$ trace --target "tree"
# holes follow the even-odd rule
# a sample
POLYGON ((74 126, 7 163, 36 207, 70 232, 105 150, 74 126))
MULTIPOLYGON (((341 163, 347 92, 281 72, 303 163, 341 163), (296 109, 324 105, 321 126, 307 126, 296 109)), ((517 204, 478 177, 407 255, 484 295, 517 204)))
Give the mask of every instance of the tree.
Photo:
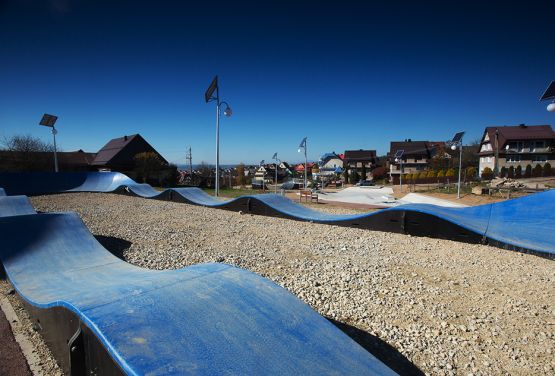
POLYGON ((515 178, 518 179, 522 177, 522 166, 520 165, 518 165, 515 170, 515 178))
POLYGON ((343 173, 344 177, 344 182, 347 183, 349 182, 349 171, 347 167, 345 165, 343 173))
POLYGON ((514 178, 515 174, 515 171, 514 166, 510 166, 508 170, 508 177, 510 178, 514 178))
POLYGON ((429 170, 426 176, 428 178, 436 178, 437 176, 436 172, 434 170, 430 170, 430 172, 429 170))
POLYGON ((387 171, 385 167, 378 167, 372 170, 372 178, 375 180, 382 179, 386 177, 387 175, 387 171))
POLYGON ((430 172, 423 171, 419 173, 418 178, 418 179, 423 180, 427 178, 429 173, 430 172))
POLYGON ((541 165, 537 163, 532 172, 532 175, 535 177, 541 177, 542 175, 543 170, 541 165))
POLYGON ((488 167, 486 167, 482 170, 482 174, 481 175, 483 180, 490 180, 492 179, 494 174, 493 173, 492 169, 488 167))
POLYGON ((532 174, 532 167, 529 163, 526 167, 525 172, 525 176, 526 178, 530 178, 532 174))
POLYGON ((358 182, 359 178, 359 176, 355 168, 351 171, 350 178, 350 183, 352 184, 356 184, 358 182))
POLYGON ((450 178, 454 177, 455 175, 455 170, 453 168, 449 168, 445 174, 445 177, 450 178))
POLYGON ((543 170, 544 176, 551 176, 552 171, 551 170, 551 166, 549 162, 548 162, 544 164, 543 170))
POLYGON ((236 180, 236 184, 241 186, 242 187, 246 184, 245 173, 245 165, 242 163, 241 163, 236 166, 237 176, 236 180))
POLYGON ((439 172, 437 174, 437 178, 441 178, 445 177, 445 174, 443 170, 439 170, 439 172))
POLYGON ((36 137, 29 135, 16 135, 9 137, 3 137, 0 143, 0 149, 8 152, 2 159, 2 164, 1 168, 8 171, 49 171, 53 170, 54 164, 53 162, 54 158, 53 154, 54 148, 52 144, 43 141, 36 137))
POLYGON ((476 178, 477 173, 477 169, 475 167, 471 166, 466 168, 466 173, 467 179, 471 180, 475 180, 476 178))
POLYGON ((503 166, 500 171, 500 177, 507 177, 508 171, 508 169, 504 166, 503 166))
POLYGON ((166 166, 160 159, 156 153, 152 152, 145 152, 136 154, 134 158, 136 165, 136 169, 142 178, 144 183, 155 174, 157 179, 160 180, 160 173, 166 166))
POLYGON ((361 179, 366 180, 367 176, 367 172, 365 163, 363 161, 361 171, 361 179))

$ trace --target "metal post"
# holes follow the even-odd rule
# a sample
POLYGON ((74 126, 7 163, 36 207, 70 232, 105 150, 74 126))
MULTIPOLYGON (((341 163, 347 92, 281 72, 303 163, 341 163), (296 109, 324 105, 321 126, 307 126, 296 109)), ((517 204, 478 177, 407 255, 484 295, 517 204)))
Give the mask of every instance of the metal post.
POLYGON ((275 168, 275 194, 277 194, 277 187, 278 171, 278 166, 277 161, 276 159, 275 168))
POLYGON ((457 198, 460 199, 461 178, 462 160, 462 148, 463 150, 462 139, 461 142, 459 144, 460 151, 459 162, 458 183, 457 198))
POLYGON ((304 150, 305 160, 304 183, 304 189, 307 189, 307 142, 305 142, 304 150))
POLYGON ((403 167, 403 163, 401 158, 400 161, 400 192, 402 192, 402 181, 403 167))
POLYGON ((57 131, 53 125, 52 127, 53 140, 54 150, 54 162, 55 172, 58 172, 59 170, 58 165, 57 152, 56 137, 57 131))
POLYGON ((220 115, 220 106, 219 95, 217 95, 217 114, 216 135, 216 166, 215 187, 215 197, 218 197, 219 193, 219 137, 220 115))

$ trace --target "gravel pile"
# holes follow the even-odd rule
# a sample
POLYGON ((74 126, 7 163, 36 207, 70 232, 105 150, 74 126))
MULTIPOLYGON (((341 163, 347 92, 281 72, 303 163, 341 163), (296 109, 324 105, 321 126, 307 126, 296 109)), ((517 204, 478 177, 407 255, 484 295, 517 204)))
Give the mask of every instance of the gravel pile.
MULTIPOLYGON (((336 324, 395 369, 403 373, 413 372, 417 368, 432 375, 551 374, 555 373, 555 270, 553 262, 542 258, 479 245, 299 222, 166 202, 108 194, 79 193, 37 197, 31 199, 37 209, 43 211, 76 211, 102 243, 131 263, 151 269, 172 269, 205 262, 223 262, 253 271, 283 286, 336 324)), ((333 212, 348 212, 343 209, 327 208, 333 212)))

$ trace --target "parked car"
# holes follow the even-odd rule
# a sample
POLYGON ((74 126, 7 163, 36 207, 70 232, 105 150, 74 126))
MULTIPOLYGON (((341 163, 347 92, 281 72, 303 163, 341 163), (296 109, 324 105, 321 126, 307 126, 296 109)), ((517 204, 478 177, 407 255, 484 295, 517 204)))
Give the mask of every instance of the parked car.
POLYGON ((356 186, 373 186, 376 184, 371 180, 360 180, 357 184, 356 182, 356 186))
POLYGON ((299 184, 293 181, 287 181, 289 182, 285 182, 281 185, 281 189, 288 190, 299 189, 299 184))
POLYGON ((253 180, 251 184, 252 189, 257 189, 261 190, 264 189, 268 189, 267 186, 268 185, 264 182, 263 184, 262 180, 253 180))

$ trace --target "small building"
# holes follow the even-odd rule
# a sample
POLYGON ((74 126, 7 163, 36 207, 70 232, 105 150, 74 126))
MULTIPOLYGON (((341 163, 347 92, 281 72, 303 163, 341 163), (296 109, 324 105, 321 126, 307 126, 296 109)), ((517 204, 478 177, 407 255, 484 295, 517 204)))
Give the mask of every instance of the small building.
POLYGON ((91 164, 94 168, 126 173, 130 173, 135 169, 136 165, 135 156, 140 153, 149 152, 155 153, 163 164, 168 165, 167 160, 159 153, 139 134, 136 134, 112 139, 103 147, 99 150, 91 164))
POLYGON ((350 170, 348 171, 356 170, 359 175, 362 175, 363 170, 367 171, 366 172, 366 176, 361 176, 361 179, 367 179, 369 174, 376 163, 376 150, 366 150, 361 149, 357 150, 346 150, 344 154, 343 160, 343 164, 344 168, 350 170))
POLYGON ((343 158, 339 155, 334 152, 326 153, 322 155, 318 163, 319 169, 319 176, 324 178, 331 177, 337 174, 341 174, 343 171, 343 158))
POLYGON ((479 172, 480 176, 485 168, 488 167, 494 172, 500 171, 503 167, 508 168, 512 167, 516 169, 519 165, 523 172, 528 164, 534 167, 538 164, 543 167, 548 162, 553 166, 555 162, 555 134, 550 125, 529 125, 521 124, 514 126, 496 126, 486 127, 480 142, 479 157, 479 172))

